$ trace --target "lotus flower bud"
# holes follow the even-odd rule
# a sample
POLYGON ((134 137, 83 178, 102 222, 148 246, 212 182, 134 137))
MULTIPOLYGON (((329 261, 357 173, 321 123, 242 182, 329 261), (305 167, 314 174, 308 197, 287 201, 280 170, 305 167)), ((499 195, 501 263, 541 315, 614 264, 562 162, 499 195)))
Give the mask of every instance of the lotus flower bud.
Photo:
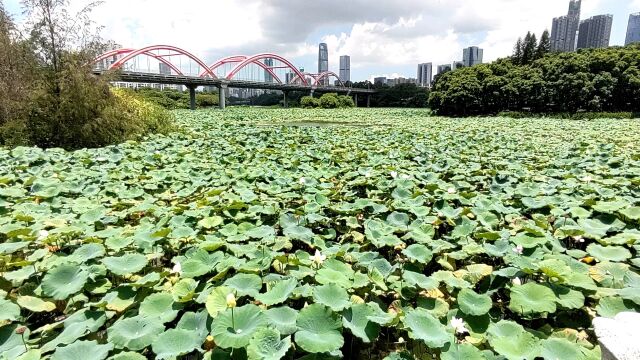
POLYGON ((226 299, 227 307, 230 308, 235 308, 237 304, 236 301, 235 295, 232 293, 231 293, 227 295, 226 299))

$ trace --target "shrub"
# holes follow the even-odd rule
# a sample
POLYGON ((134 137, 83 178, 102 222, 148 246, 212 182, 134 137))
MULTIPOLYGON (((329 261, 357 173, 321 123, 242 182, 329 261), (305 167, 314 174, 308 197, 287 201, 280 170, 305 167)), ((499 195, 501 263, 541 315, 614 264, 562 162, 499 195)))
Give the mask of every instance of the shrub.
POLYGON ((327 109, 332 109, 337 108, 340 106, 340 102, 336 93, 328 93, 322 95, 319 101, 320 105, 320 107, 327 109))
POLYGON ((355 107, 355 104, 353 100, 350 96, 342 95, 340 96, 338 96, 339 106, 341 108, 351 108, 355 107))
POLYGON ((310 96, 305 96, 301 98, 300 103, 301 107, 306 108, 316 108, 320 106, 320 104, 319 100, 310 96))

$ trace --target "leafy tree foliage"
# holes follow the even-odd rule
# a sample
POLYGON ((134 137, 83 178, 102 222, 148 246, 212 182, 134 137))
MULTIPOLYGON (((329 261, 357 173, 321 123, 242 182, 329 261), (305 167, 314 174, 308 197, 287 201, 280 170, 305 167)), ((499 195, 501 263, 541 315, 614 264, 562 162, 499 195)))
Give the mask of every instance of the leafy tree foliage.
MULTIPOLYGON (((13 145, 35 145, 46 148, 59 147, 70 149, 99 146, 131 139, 151 131, 170 128, 169 117, 137 119, 142 113, 130 111, 128 95, 116 96, 110 90, 107 80, 92 75, 91 60, 105 48, 88 16, 95 4, 90 4, 78 13, 70 13, 68 0, 23 0, 28 36, 18 33, 4 10, 0 10, 0 69, 0 124, 0 144, 13 145)), ((150 111, 143 114, 153 116, 160 112, 150 111)))
POLYGON ((429 99, 430 106, 439 114, 446 115, 463 116, 485 114, 494 114, 504 111, 527 111, 535 113, 574 113, 578 111, 602 111, 615 112, 640 110, 640 46, 634 46, 600 49, 587 49, 574 53, 562 53, 550 54, 529 64, 519 65, 512 59, 501 59, 493 63, 462 69, 443 75, 435 84, 429 99))
POLYGON ((392 87, 385 85, 374 85, 367 81, 364 82, 354 83, 354 88, 367 88, 376 89, 377 93, 371 96, 371 107, 392 107, 401 108, 405 107, 416 108, 424 108, 428 106, 428 96, 429 94, 427 89, 420 87, 415 84, 400 84, 392 87))

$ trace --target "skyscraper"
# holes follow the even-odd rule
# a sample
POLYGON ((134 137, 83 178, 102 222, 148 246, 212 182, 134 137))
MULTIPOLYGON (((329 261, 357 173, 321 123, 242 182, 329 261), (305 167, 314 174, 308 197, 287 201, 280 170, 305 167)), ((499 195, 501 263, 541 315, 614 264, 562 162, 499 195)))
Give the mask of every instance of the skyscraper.
POLYGON ((340 64, 339 77, 342 82, 347 82, 351 81, 350 76, 350 56, 344 55, 340 57, 340 64))
POLYGON ((468 48, 463 49, 463 63, 465 67, 470 67, 482 63, 483 59, 483 50, 476 46, 473 46, 468 48))
POLYGON ((551 38, 551 47, 552 51, 567 52, 574 51, 576 43, 576 34, 577 34, 580 22, 581 0, 571 0, 569 6, 569 10, 567 15, 556 18, 553 19, 551 38))
POLYGON ((640 42, 640 13, 635 13, 630 15, 626 37, 625 45, 627 45, 640 42))
POLYGON ((605 48, 609 46, 610 39, 613 19, 613 15, 598 15, 585 20, 580 23, 577 47, 578 49, 587 48, 605 48))
POLYGON ((445 64, 443 65, 439 65, 437 68, 437 74, 439 75, 447 72, 452 71, 452 67, 451 64, 445 64))
MULTIPOLYGON (((265 82, 270 83, 274 82, 274 78, 271 74, 266 68, 264 71, 265 82)), ((271 58, 266 58, 265 60, 264 58, 264 64, 267 66, 265 67, 272 68, 274 65, 274 60, 271 58)))
POLYGON ((161 62, 159 62, 159 73, 163 75, 171 75, 172 72, 170 67, 166 64, 161 62))
MULTIPOLYGON (((319 45, 318 64, 318 74, 320 74, 328 71, 329 67, 328 54, 328 47, 326 43, 320 43, 319 45)), ((322 80, 323 85, 327 86, 329 81, 328 78, 326 78, 322 80)))
POLYGON ((418 65, 417 78, 417 85, 424 87, 431 87, 432 80, 433 76, 433 67, 432 63, 424 63, 418 65))
POLYGON ((464 61, 454 61, 452 65, 452 70, 455 70, 460 68, 464 68, 465 66, 464 61))

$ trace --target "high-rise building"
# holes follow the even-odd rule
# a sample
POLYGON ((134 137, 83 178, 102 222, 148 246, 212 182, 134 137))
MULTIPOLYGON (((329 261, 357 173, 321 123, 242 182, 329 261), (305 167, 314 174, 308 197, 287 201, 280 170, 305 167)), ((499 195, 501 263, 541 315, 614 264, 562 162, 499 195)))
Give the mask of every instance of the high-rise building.
POLYGON ((571 0, 569 6, 568 15, 559 17, 553 19, 551 37, 551 47, 552 51, 567 52, 575 51, 577 33, 579 29, 581 6, 581 0, 571 0))
POLYGON ((374 78, 374 84, 377 85, 386 85, 387 83, 387 78, 385 77, 378 77, 374 78))
MULTIPOLYGON (((319 45, 318 64, 318 74, 321 74, 328 71, 329 69, 329 64, 328 47, 326 43, 320 43, 319 45)), ((326 78, 322 80, 322 84, 326 86, 328 86, 329 79, 327 78, 326 78)))
POLYGON ((287 72, 286 75, 286 84, 291 84, 296 76, 296 74, 294 72, 287 72))
POLYGON ((340 65, 339 76, 340 80, 344 83, 349 82, 351 81, 350 72, 350 56, 344 55, 340 57, 340 65))
POLYGON ((439 75, 447 72, 452 71, 452 67, 451 64, 445 64, 443 65, 439 65, 437 68, 437 74, 439 75))
POLYGON ((431 87, 433 76, 433 67, 432 63, 424 63, 418 65, 417 78, 417 85, 424 87, 431 87))
POLYGON ((171 75, 171 68, 166 64, 162 62, 159 62, 159 73, 162 75, 171 75))
MULTIPOLYGON (((266 69, 264 70, 264 74, 265 82, 268 83, 272 83, 274 82, 274 78, 272 74, 266 69)), ((264 64, 265 64, 267 68, 273 68, 274 64, 274 60, 271 58, 267 58, 265 59, 264 60, 264 64)))
POLYGON ((587 48, 605 48, 609 46, 613 19, 613 15, 597 15, 585 20, 580 23, 577 47, 578 49, 587 48))
POLYGON ((481 64, 483 60, 483 50, 476 46, 474 46, 467 48, 463 49, 463 63, 465 67, 470 67, 476 65, 481 64))
POLYGON ((459 68, 464 68, 465 66, 464 61, 454 61, 452 65, 452 70, 455 70, 459 68))
POLYGON ((640 42, 640 13, 635 13, 630 15, 629 20, 625 43, 627 45, 640 42))

